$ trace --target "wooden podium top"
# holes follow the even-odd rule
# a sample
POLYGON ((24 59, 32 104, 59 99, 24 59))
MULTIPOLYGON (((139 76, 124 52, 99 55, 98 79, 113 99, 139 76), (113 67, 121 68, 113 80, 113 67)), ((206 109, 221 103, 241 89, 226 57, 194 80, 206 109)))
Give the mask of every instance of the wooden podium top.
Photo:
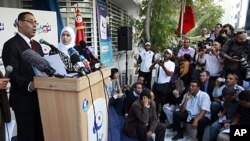
MULTIPOLYGON (((65 78, 47 77, 34 77, 34 82, 35 88, 42 89, 56 90, 69 91, 73 91, 78 92, 83 90, 89 87, 89 81, 86 75, 81 77, 77 78, 65 78)), ((98 70, 92 73, 88 74, 88 76, 90 80, 90 85, 92 85, 100 81, 104 81, 102 80, 109 76, 110 76, 111 72, 110 73, 110 68, 105 68, 100 70, 103 72, 103 78, 101 72, 99 71, 98 70)))

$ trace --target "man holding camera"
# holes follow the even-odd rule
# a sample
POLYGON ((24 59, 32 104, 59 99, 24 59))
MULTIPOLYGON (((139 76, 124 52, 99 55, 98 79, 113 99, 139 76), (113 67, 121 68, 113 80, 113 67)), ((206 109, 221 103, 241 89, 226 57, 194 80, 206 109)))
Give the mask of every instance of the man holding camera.
POLYGON ((238 31, 235 35, 233 39, 228 40, 223 46, 220 51, 220 55, 225 58, 224 64, 226 73, 231 72, 236 73, 239 78, 238 82, 239 86, 243 84, 243 80, 249 80, 250 78, 250 74, 249 59, 250 61, 249 54, 250 52, 249 41, 247 38, 247 33, 244 31, 238 31))
POLYGON ((164 122, 166 118, 166 117, 162 110, 162 106, 167 103, 172 104, 174 98, 172 94, 170 93, 172 92, 171 87, 170 81, 175 69, 175 63, 170 60, 170 59, 172 56, 172 50, 168 49, 165 49, 163 53, 164 57, 164 60, 157 59, 150 67, 150 70, 153 70, 155 67, 156 71, 155 80, 153 86, 153 91, 155 95, 156 106, 158 114, 160 114, 160 121, 164 122))

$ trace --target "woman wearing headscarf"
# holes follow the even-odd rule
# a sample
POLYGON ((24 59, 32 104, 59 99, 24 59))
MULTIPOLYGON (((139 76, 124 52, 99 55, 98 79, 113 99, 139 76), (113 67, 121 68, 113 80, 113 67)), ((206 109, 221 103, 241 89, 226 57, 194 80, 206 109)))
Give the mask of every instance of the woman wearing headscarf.
POLYGON ((75 47, 75 33, 74 31, 71 27, 67 26, 63 28, 60 35, 60 41, 58 47, 58 49, 64 53, 65 55, 69 56, 68 51, 69 48, 74 47, 75 47))
POLYGON ((60 35, 60 41, 58 45, 59 53, 60 56, 62 60, 65 65, 68 72, 70 72, 74 71, 72 63, 70 61, 70 56, 68 52, 69 47, 70 48, 74 48, 75 46, 75 33, 73 29, 74 28, 72 28, 68 26, 67 26, 63 28, 60 35))

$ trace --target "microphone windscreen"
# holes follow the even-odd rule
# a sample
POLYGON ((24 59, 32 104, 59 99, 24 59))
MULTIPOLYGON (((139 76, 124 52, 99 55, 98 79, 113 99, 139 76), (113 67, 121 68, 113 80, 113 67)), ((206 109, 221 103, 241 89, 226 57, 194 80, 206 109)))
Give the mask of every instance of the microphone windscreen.
POLYGON ((41 38, 39 41, 40 44, 43 44, 44 42, 43 38, 42 40, 41 38))
POLYGON ((82 39, 79 43, 82 48, 85 48, 87 45, 87 43, 83 40, 82 39))
POLYGON ((25 50, 22 54, 23 54, 23 59, 27 62, 35 67, 39 70, 43 72, 44 71, 50 67, 49 63, 43 58, 42 57, 40 54, 30 49, 25 50))
POLYGON ((68 49, 69 56, 74 55, 72 54, 77 54, 79 57, 79 52, 75 49, 72 47, 68 49))
POLYGON ((11 65, 7 65, 9 66, 6 66, 5 73, 5 78, 8 78, 10 74, 13 70, 13 67, 11 65))
POLYGON ((80 60, 79 55, 75 54, 74 54, 70 56, 70 59, 73 65, 74 65, 78 62, 80 62, 80 60))

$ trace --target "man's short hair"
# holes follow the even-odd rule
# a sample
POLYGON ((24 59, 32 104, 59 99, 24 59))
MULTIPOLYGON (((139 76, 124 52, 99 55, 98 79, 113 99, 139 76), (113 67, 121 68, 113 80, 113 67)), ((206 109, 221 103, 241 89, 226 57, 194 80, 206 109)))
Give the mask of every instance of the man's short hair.
POLYGON ((140 99, 141 101, 144 96, 148 97, 148 99, 151 99, 152 98, 150 92, 151 94, 151 90, 147 89, 145 89, 145 91, 144 89, 140 95, 140 99))
POLYGON ((19 14, 18 17, 18 21, 24 20, 25 19, 25 15, 29 14, 30 15, 34 15, 32 13, 28 12, 23 12, 19 14))
POLYGON ((231 87, 224 87, 222 91, 222 96, 224 97, 228 96, 232 96, 236 94, 237 92, 237 90, 235 88, 231 87))
POLYGON ((208 77, 210 75, 209 71, 205 70, 203 70, 199 73, 201 74, 202 73, 206 73, 208 77))
POLYGON ((196 79, 190 81, 192 82, 189 83, 196 83, 199 88, 201 87, 201 82, 198 80, 194 80, 196 79))

